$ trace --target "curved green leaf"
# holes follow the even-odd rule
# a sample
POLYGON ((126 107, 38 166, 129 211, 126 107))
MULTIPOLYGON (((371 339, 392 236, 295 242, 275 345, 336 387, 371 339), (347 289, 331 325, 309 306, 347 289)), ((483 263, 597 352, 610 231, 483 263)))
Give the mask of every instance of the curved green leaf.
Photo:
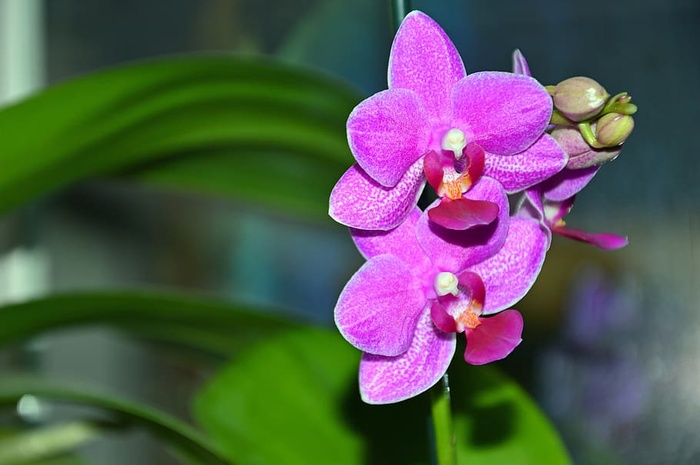
POLYGON ((257 339, 294 327, 293 323, 275 316, 282 313, 274 310, 243 306, 224 302, 173 294, 135 292, 96 292, 59 295, 6 306, 0 308, 0 344, 5 344, 44 332, 70 326, 107 325, 156 339, 184 344, 220 355, 227 355, 257 339))
MULTIPOLYGON (((394 405, 376 406, 364 404, 359 398, 356 377, 359 354, 334 331, 304 330, 284 333, 256 345, 219 373, 200 394, 195 404, 195 416, 231 459, 241 464, 267 463, 304 464, 312 463, 355 464, 428 464, 430 459, 426 418, 430 410, 428 399, 423 396, 394 405)), ((455 359, 451 372, 453 405, 459 455, 465 463, 514 464, 569 464, 568 457, 556 433, 536 406, 518 386, 492 367, 471 367, 455 359)))
POLYGON ((188 425, 160 411, 112 396, 101 393, 82 387, 78 388, 37 378, 5 377, 0 382, 0 406, 13 407, 26 395, 33 395, 44 400, 98 408, 103 413, 111 414, 111 419, 121 425, 142 427, 166 444, 189 463, 225 465, 229 463, 205 437, 188 425))
POLYGON ((95 422, 74 421, 70 422, 13 432, 0 438, 0 465, 34 464, 58 458, 61 454, 70 452, 77 447, 95 439, 105 432, 103 425, 95 422))
POLYGON ((0 112, 0 212, 5 211, 37 195, 41 195, 86 177, 122 173, 137 178, 255 199, 268 204, 296 208, 295 212, 318 217, 326 217, 328 193, 337 179, 352 161, 345 135, 345 119, 360 97, 347 87, 324 75, 261 58, 238 58, 221 56, 169 59, 137 64, 101 72, 55 86, 27 100, 0 112), (304 180, 327 194, 319 198, 317 192, 307 193, 304 180), (232 189, 225 189, 224 175, 232 189), (207 190, 210 182, 217 187, 207 190), (284 175, 291 171, 291 180, 284 175))

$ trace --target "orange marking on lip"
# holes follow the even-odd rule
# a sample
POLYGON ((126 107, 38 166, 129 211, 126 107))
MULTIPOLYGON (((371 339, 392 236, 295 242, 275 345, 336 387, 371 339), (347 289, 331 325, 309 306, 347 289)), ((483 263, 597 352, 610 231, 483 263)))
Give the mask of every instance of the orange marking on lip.
POLYGON ((481 323, 477 315, 471 310, 468 309, 463 312, 456 318, 457 322, 468 328, 473 329, 477 328, 481 323))

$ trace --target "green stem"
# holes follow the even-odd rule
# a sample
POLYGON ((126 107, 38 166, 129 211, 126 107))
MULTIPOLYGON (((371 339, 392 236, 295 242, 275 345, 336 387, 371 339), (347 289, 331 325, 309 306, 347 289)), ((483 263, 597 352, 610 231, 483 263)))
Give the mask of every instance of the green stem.
POLYGON ((397 30, 401 24, 404 18, 411 10, 411 4, 410 0, 392 0, 392 15, 394 23, 394 29, 397 30))
POLYGON ((455 438, 452 421, 449 383, 447 374, 445 374, 440 382, 430 389, 431 401, 431 408, 434 439, 434 450, 436 461, 436 465, 457 465, 457 459, 455 438))

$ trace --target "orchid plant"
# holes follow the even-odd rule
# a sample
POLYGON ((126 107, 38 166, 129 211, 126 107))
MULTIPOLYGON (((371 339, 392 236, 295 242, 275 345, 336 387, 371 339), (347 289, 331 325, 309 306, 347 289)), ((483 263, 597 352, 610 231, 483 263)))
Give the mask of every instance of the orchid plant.
MULTIPOLYGON (((0 343, 18 352, 42 351, 20 343, 46 331, 95 324, 150 342, 147 350, 167 350, 168 362, 181 356, 186 373, 179 381, 204 383, 172 396, 187 403, 172 410, 190 413, 184 421, 168 411, 80 385, 10 373, 0 375, 0 464, 84 464, 74 451, 85 443, 134 429, 145 430, 187 464, 332 464, 345 465, 425 463, 430 453, 438 465, 454 465, 458 454, 470 463, 571 463, 557 433, 527 394, 491 364, 509 356, 521 344, 527 315, 521 302, 538 278, 555 234, 611 250, 627 245, 627 237, 576 230, 565 223, 577 197, 605 164, 616 158, 633 129, 636 107, 625 92, 611 96, 597 81, 579 75, 552 86, 540 84, 520 50, 513 53, 511 71, 467 71, 455 45, 436 21, 396 0, 396 33, 388 59, 388 88, 366 98, 339 79, 268 57, 206 56, 167 58, 125 65, 62 82, 0 111, 0 212, 4 213, 80 180, 108 176, 125 185, 136 182, 150 187, 145 196, 166 187, 219 195, 256 206, 245 213, 276 212, 263 229, 288 252, 298 254, 286 270, 302 283, 312 282, 311 300, 323 302, 328 328, 303 319, 278 288, 283 280, 256 255, 253 261, 268 295, 253 302, 206 299, 186 289, 156 292, 146 289, 39 295, 0 306, 0 343), (346 241, 345 228, 365 261, 344 267, 339 253, 300 247, 274 221, 284 218, 302 229, 330 223, 334 241, 346 241), (69 421, 44 406, 54 402, 80 405, 69 421), (428 398, 432 423, 427 436, 422 424, 428 398), (321 265, 335 265, 338 279, 324 275, 321 265), (497 442, 478 441, 491 430, 498 431, 497 442)), ((148 388, 160 397, 163 383, 148 370, 148 388)), ((40 202, 37 210, 54 208, 50 202, 40 202)))
MULTIPOLYGON (((395 403, 419 395, 444 380, 437 396, 447 393, 447 372, 456 348, 455 332, 466 334, 465 362, 480 365, 505 358, 522 342, 523 316, 511 307, 527 293, 540 273, 553 233, 612 250, 628 244, 626 238, 611 234, 592 234, 566 227, 563 218, 570 211, 576 195, 592 180, 602 164, 615 158, 633 127, 634 106, 625 92, 611 98, 598 82, 580 76, 546 88, 531 76, 528 63, 518 49, 513 53, 513 72, 478 72, 467 75, 458 51, 442 28, 426 14, 415 10, 406 15, 396 33, 389 57, 388 88, 359 103, 348 117, 347 136, 356 163, 342 176, 331 193, 329 214, 338 222, 350 227, 351 236, 366 262, 352 277, 340 294, 335 310, 336 325, 346 340, 364 353, 359 366, 359 386, 363 401, 373 404, 395 403), (436 199, 423 211, 416 206, 427 182, 435 191, 428 195, 436 199), (518 195, 522 198, 511 215, 507 195, 518 195)), ((443 440, 440 464, 453 463, 449 434, 443 440)))

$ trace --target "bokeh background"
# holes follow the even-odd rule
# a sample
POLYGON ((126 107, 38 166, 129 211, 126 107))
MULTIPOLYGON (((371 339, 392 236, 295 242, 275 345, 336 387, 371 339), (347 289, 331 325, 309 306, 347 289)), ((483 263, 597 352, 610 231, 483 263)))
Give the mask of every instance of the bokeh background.
MULTIPOLYGON (((535 77, 549 85, 574 75, 587 75, 601 82, 611 94, 627 90, 641 109, 635 117, 636 129, 619 158, 604 168, 578 198, 569 220, 570 226, 629 235, 630 246, 611 253, 556 238, 538 284, 518 307, 526 315, 525 343, 502 366, 526 387, 559 428, 577 464, 700 464, 700 265, 700 157, 696 152, 700 114, 700 4, 695 0, 621 0, 612 2, 428 0, 412 4, 435 18, 455 41, 469 71, 510 69, 512 50, 521 48, 535 77)), ((113 287, 175 287, 252 302, 277 303, 296 309, 298 317, 331 325, 333 305, 342 285, 361 262, 345 230, 329 222, 312 225, 280 212, 269 212, 215 198, 154 190, 105 179, 77 185, 4 218, 0 226, 0 300, 10 302, 59 291, 113 287)), ((266 54, 338 75, 367 95, 385 88, 387 58, 393 34, 388 2, 373 0, 174 0, 145 2, 138 0, 0 0, 0 99, 6 103, 42 87, 102 68, 163 55, 199 52, 266 54)), ((180 413, 190 389, 205 375, 106 331, 91 329, 53 334, 1 354, 0 364, 97 382, 180 413)), ((85 454, 103 464, 166 462, 147 438, 138 435, 88 448, 85 454)), ((41 417, 40 407, 24 413, 41 417)))

